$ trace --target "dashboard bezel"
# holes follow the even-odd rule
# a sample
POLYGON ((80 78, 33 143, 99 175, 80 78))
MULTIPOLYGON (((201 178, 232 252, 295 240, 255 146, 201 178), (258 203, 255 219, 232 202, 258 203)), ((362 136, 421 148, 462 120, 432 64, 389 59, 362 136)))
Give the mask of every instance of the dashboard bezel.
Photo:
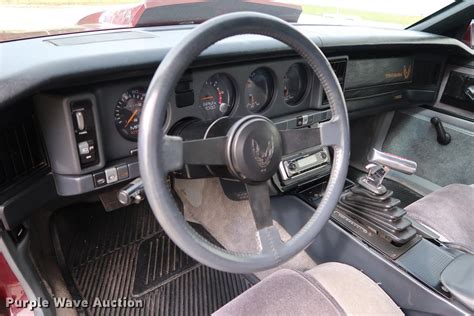
MULTIPOLYGON (((167 132, 178 122, 195 119, 206 121, 206 117, 200 107, 199 96, 202 85, 213 75, 217 73, 224 73, 230 78, 234 85, 235 91, 235 103, 228 117, 240 117, 253 114, 242 101, 245 97, 245 83, 249 75, 256 69, 262 67, 269 68, 274 75, 274 92, 270 102, 259 114, 270 118, 274 118, 314 109, 328 108, 321 105, 321 88, 311 71, 308 75, 307 91, 298 103, 290 106, 283 97, 283 78, 289 67, 295 63, 304 63, 301 58, 280 58, 276 59, 208 67, 197 67, 190 69, 186 76, 194 95, 194 102, 191 106, 177 107, 175 95, 170 96, 168 115, 164 128, 167 132)), ((152 77, 142 76, 141 77, 116 80, 94 86, 94 93, 97 97, 97 101, 99 105, 100 119, 103 129, 104 144, 114 144, 114 146, 105 146, 104 151, 108 161, 128 157, 131 151, 137 148, 136 142, 125 138, 117 131, 113 117, 113 113, 116 102, 124 92, 132 88, 141 87, 147 88, 152 77)))

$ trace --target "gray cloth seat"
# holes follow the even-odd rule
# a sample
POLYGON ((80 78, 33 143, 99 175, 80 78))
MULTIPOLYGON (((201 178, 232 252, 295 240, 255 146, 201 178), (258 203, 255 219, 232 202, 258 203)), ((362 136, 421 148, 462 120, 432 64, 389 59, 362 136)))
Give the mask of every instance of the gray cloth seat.
POLYGON ((409 217, 432 230, 440 236, 442 240, 452 242, 463 246, 474 252, 474 185, 452 184, 433 192, 413 203, 405 208, 409 217))
POLYGON ((357 314, 372 315, 404 315, 398 307, 384 291, 373 281, 361 272, 350 266, 339 263, 324 263, 304 273, 287 269, 278 270, 218 310, 214 315, 325 315, 353 315, 357 314))

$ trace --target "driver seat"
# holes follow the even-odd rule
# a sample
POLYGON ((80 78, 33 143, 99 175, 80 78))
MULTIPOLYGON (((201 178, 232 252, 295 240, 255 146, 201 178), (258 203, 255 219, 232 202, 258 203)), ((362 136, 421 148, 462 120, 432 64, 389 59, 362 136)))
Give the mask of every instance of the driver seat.
POLYGON ((403 315, 402 311, 382 289, 373 281, 360 271, 346 264, 332 262, 319 265, 305 273, 287 269, 282 269, 272 274, 218 310, 213 315, 335 315, 365 314, 380 315, 403 315))

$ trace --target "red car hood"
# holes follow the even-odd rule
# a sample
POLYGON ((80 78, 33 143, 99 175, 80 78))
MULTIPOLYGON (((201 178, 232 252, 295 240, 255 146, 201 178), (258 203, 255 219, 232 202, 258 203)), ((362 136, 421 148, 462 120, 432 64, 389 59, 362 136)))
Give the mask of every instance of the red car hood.
POLYGON ((189 24, 200 23, 215 16, 231 12, 240 11, 256 11, 277 16, 289 22, 297 22, 302 10, 300 6, 267 0, 260 0, 238 1, 232 0, 216 1, 194 0, 147 0, 140 4, 133 6, 107 10, 89 15, 81 19, 78 23, 80 25, 99 25, 100 29, 106 25, 117 27, 135 27, 157 25, 182 24, 189 24))

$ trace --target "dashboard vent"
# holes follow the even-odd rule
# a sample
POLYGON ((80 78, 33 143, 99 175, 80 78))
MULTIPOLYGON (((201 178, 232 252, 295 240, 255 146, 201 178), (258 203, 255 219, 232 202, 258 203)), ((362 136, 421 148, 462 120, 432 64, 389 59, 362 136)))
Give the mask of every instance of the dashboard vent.
POLYGON ((2 123, 0 129, 0 192, 21 181, 24 180, 38 171, 47 168, 49 164, 36 121, 33 115, 31 114, 19 120, 10 120, 7 124, 2 123))
MULTIPOLYGON (((342 90, 344 90, 344 86, 345 76, 347 64, 347 59, 338 59, 336 60, 330 60, 330 63, 332 67, 341 86, 342 90)), ((327 96, 326 95, 324 91, 323 90, 322 103, 323 104, 328 104, 327 96)))

